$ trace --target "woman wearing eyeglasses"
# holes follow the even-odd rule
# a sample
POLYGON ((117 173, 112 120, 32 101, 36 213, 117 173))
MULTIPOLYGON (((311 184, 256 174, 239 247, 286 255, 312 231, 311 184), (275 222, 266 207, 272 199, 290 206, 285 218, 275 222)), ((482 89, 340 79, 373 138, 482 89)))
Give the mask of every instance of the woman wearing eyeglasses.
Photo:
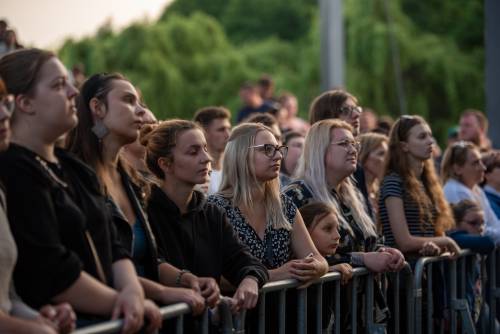
POLYGON ((500 221, 496 216, 483 189, 478 185, 483 179, 486 168, 481 159, 481 155, 477 146, 470 142, 461 141, 453 144, 445 151, 442 162, 441 171, 441 175, 444 186, 444 193, 449 203, 454 204, 465 199, 469 199, 477 202, 480 206, 484 213, 486 230, 486 234, 493 238, 497 244, 500 243, 500 221))
POLYGON ((314 246, 297 208, 289 198, 280 194, 280 188, 278 178, 282 160, 287 152, 287 147, 279 145, 270 128, 260 124, 243 124, 234 128, 225 150, 222 181, 220 192, 209 197, 208 201, 225 210, 229 220, 237 232, 241 241, 248 246, 253 255, 259 259, 269 270, 271 280, 294 278, 305 283, 313 280, 328 272, 327 263, 314 246), (291 254, 295 255, 295 260, 291 260, 291 254))
MULTIPOLYGON (((396 271, 401 269, 404 264, 404 258, 400 252, 394 249, 384 247, 377 242, 377 235, 375 226, 365 210, 363 197, 354 185, 351 176, 356 169, 359 144, 354 138, 351 126, 344 121, 328 119, 315 123, 310 129, 306 138, 303 155, 299 163, 297 174, 299 179, 284 189, 285 194, 290 197, 299 208, 313 202, 322 202, 332 207, 338 214, 340 239, 336 254, 328 258, 329 264, 348 263, 355 267, 364 266, 374 272, 396 271)), ((388 315, 381 312, 386 308, 381 291, 376 289, 377 307, 380 315, 388 315)), ((346 313, 342 320, 343 326, 347 329, 350 315, 346 313)), ((345 297, 343 303, 348 303, 349 297, 345 297)))
POLYGON ((397 250, 389 248, 383 248, 381 252, 377 252, 377 235, 374 224, 364 209, 364 202, 362 196, 355 187, 350 177, 356 168, 359 143, 354 139, 351 126, 345 122, 338 120, 323 120, 314 124, 307 135, 303 154, 298 167, 298 180, 291 183, 283 192, 293 200, 297 207, 301 207, 313 201, 323 202, 338 210, 340 221, 340 244, 335 258, 331 261, 346 262, 356 266, 366 266, 373 271, 380 272, 400 269, 404 262, 404 258, 397 250))

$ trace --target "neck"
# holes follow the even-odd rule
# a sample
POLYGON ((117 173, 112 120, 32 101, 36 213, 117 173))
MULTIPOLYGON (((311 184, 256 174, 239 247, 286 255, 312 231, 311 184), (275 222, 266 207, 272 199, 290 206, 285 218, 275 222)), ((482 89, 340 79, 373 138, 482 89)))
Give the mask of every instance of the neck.
POLYGON ((327 180, 327 184, 329 189, 335 189, 337 192, 340 185, 340 184, 345 177, 342 177, 336 173, 328 173, 327 171, 327 177, 326 175, 327 180))
POLYGON ((252 189, 251 194, 252 192, 252 198, 255 203, 258 203, 263 201, 265 196, 264 191, 264 185, 263 183, 258 186, 253 186, 252 189))
POLYGON ((24 147, 34 152, 46 160, 52 162, 59 162, 54 152, 55 144, 55 140, 44 140, 44 138, 33 133, 31 130, 19 127, 13 127, 12 132, 12 137, 11 141, 14 143, 24 147))
POLYGON ((472 182, 464 182, 459 180, 459 182, 460 182, 466 186, 468 188, 472 190, 475 187, 476 183, 472 182))
POLYGON ((420 160, 414 158, 413 156, 409 155, 409 164, 410 168, 413 172, 416 177, 420 177, 422 174, 423 170, 424 162, 420 160))
POLYGON ((119 144, 115 141, 114 141, 108 136, 103 140, 102 147, 103 166, 102 166, 105 170, 109 170, 116 169, 120 152, 123 145, 119 144))
POLYGON ((220 171, 222 169, 222 165, 223 157, 224 152, 220 152, 216 150, 209 150, 209 154, 211 155, 212 159, 211 163, 212 167, 212 169, 220 171))
POLYGON ((164 180, 161 185, 161 188, 165 193, 176 205, 179 209, 182 215, 187 212, 188 205, 192 198, 193 194, 193 186, 169 177, 169 181, 168 182, 164 180))

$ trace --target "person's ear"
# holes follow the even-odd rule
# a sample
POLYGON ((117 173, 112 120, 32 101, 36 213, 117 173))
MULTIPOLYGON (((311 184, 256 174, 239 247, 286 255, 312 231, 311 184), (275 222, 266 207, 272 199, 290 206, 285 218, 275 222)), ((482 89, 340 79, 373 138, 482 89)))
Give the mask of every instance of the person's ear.
POLYGON ((453 164, 451 167, 453 174, 454 175, 458 178, 460 178, 462 176, 463 172, 463 166, 460 166, 456 164, 453 164))
POLYGON ((31 98, 25 94, 21 94, 15 97, 15 99, 16 111, 29 114, 33 114, 36 112, 35 107, 31 98))
POLYGON ((408 143, 406 142, 401 141, 400 143, 400 147, 403 152, 407 153, 409 151, 408 147, 408 143))
POLYGON ((103 103, 98 99, 94 97, 94 98, 91 99, 89 103, 89 107, 92 113, 93 117, 99 119, 103 119, 106 113, 106 107, 104 103, 103 103))
POLYGON ((160 157, 157 162, 159 167, 163 172, 166 175, 171 173, 173 169, 173 162, 169 159, 165 157, 160 157))

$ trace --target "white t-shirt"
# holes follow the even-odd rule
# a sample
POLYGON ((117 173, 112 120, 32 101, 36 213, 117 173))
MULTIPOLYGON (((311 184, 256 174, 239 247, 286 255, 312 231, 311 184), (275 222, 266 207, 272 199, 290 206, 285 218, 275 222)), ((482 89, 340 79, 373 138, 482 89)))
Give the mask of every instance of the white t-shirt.
POLYGON ((486 233, 488 235, 494 239, 496 244, 500 244, 500 221, 496 216, 490 205, 490 204, 482 188, 475 184, 474 189, 470 189, 460 182, 454 179, 449 179, 444 186, 444 193, 447 200, 450 204, 456 204, 462 200, 467 199, 477 202, 483 210, 484 214, 486 233))
POLYGON ((210 183, 208 189, 208 195, 214 194, 214 193, 218 192, 222 179, 222 172, 223 171, 219 170, 212 169, 210 177, 210 183))

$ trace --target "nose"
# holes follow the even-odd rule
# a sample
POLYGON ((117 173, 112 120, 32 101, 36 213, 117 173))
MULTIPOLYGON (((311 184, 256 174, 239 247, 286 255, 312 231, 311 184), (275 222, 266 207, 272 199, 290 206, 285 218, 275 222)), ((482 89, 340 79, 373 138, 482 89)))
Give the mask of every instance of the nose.
POLYGON ((138 103, 135 111, 137 115, 138 115, 142 117, 145 113, 146 112, 146 108, 142 105, 139 103, 138 103))
POLYGON ((483 172, 486 171, 486 167, 482 161, 480 159, 480 167, 483 172))
POLYGON ((201 158, 201 163, 204 164, 212 162, 213 159, 212 158, 208 151, 203 150, 202 153, 203 151, 202 155, 203 154, 201 158))
POLYGON ((71 83, 67 83, 67 95, 69 99, 73 99, 75 97, 79 94, 79 90, 72 84, 71 83))

